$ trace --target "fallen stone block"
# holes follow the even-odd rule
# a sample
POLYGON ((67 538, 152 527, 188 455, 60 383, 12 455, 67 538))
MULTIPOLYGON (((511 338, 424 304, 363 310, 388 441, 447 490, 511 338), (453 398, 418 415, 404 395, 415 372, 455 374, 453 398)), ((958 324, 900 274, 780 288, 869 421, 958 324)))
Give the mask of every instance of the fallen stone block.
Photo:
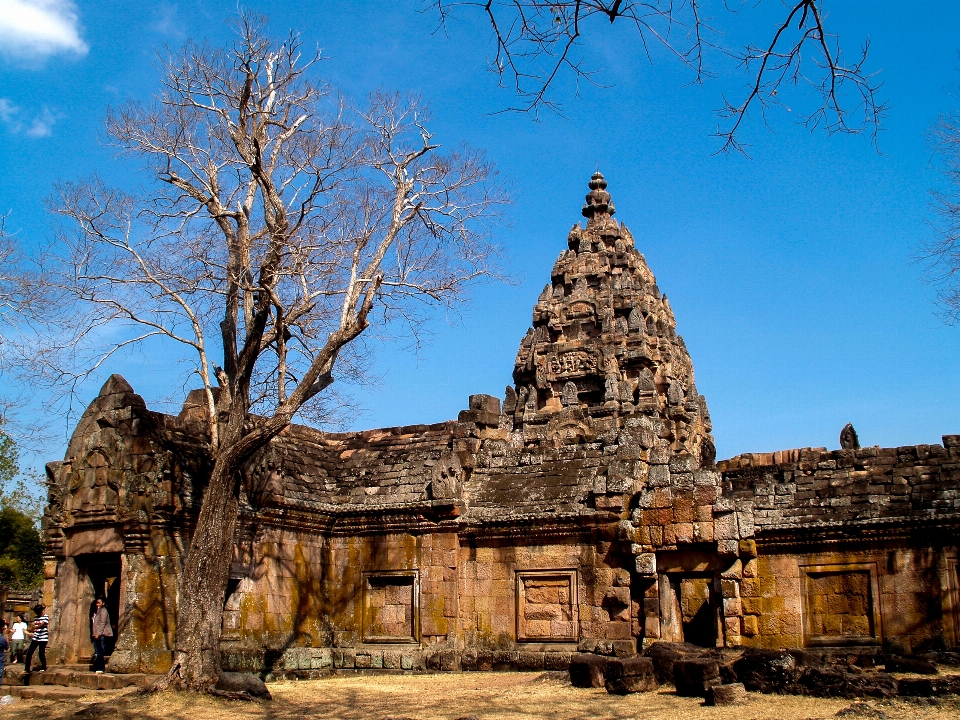
POLYGON ((688 655, 696 655, 702 653, 703 648, 686 643, 675 643, 659 641, 649 646, 645 651, 644 655, 650 657, 653 662, 658 682, 662 684, 673 681, 673 662, 688 655))
POLYGON ((622 695, 631 693, 655 691, 659 688, 660 684, 657 680, 653 663, 650 657, 636 657, 609 660, 604 671, 605 686, 608 693, 622 695))
POLYGON ((914 658, 898 656, 894 655, 889 658, 885 664, 884 671, 888 673, 912 673, 926 675, 937 675, 938 671, 935 665, 929 661, 921 658, 914 658))
POLYGON ((677 695, 687 697, 705 697, 708 689, 713 686, 721 684, 719 668, 719 663, 715 660, 707 658, 696 658, 694 659, 682 659, 674 661, 673 665, 674 679, 677 695))
POLYGON ((571 684, 575 687, 586 688, 605 686, 605 671, 610 659, 594 654, 583 653, 574 655, 570 662, 569 671, 571 684))
POLYGON ((847 698, 868 697, 895 697, 898 693, 898 683, 895 679, 881 673, 853 673, 838 669, 805 668, 796 683, 788 688, 787 692, 818 697, 843 697, 847 698))
POLYGON ((710 687, 707 692, 706 697, 706 704, 718 706, 739 704, 745 702, 748 698, 746 689, 742 683, 729 683, 731 684, 715 685, 710 687))
POLYGON ((747 690, 765 693, 780 693, 789 692, 788 687, 795 683, 800 674, 795 659, 790 653, 773 650, 748 649, 743 654, 733 665, 739 682, 742 682, 747 690))
POLYGON ((244 692, 253 697, 265 699, 271 699, 271 695, 264 682, 258 677, 248 673, 222 672, 215 689, 227 692, 244 692))
POLYGON ((898 692, 899 696, 912 697, 930 697, 935 695, 937 689, 932 679, 926 678, 912 678, 898 680, 898 692))

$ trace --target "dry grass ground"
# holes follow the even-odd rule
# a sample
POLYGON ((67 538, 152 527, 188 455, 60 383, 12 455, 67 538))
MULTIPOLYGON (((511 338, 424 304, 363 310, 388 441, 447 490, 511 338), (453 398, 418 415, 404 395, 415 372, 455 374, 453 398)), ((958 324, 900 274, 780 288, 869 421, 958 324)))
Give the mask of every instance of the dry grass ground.
POLYGON ((912 720, 954 720, 960 716, 960 698, 948 698, 933 706, 903 701, 871 701, 851 707, 853 701, 785 696, 752 695, 746 704, 724 708, 704 707, 698 699, 677 697, 671 690, 620 697, 608 695, 604 690, 572 688, 560 673, 455 673, 432 675, 341 675, 319 680, 270 684, 274 699, 268 702, 240 702, 187 694, 143 695, 117 692, 106 704, 101 696, 70 703, 23 701, 0 707, 0 720, 5 716, 19 720, 83 718, 111 720, 292 720, 296 718, 376 720, 411 718, 418 720, 454 720, 472 715, 481 720, 587 719, 640 718, 644 720, 688 720, 695 717, 710 720, 804 720, 840 717, 850 720, 861 718, 902 718, 912 720))

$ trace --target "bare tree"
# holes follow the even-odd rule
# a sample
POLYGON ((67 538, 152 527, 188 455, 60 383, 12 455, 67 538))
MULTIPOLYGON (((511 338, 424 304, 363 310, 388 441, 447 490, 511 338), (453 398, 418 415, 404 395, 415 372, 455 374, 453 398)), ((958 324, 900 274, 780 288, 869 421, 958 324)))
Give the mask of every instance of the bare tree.
POLYGON ((43 422, 34 417, 27 421, 20 412, 27 403, 23 393, 17 393, 24 371, 35 356, 37 345, 38 329, 48 321, 54 325, 58 319, 55 307, 50 307, 16 234, 8 231, 8 215, 0 216, 0 429, 4 426, 11 436, 16 436, 20 445, 30 447, 44 438, 43 422))
POLYGON ((25 259, 16 237, 7 230, 7 216, 0 217, 0 377, 8 371, 21 346, 21 336, 24 330, 24 325, 30 315, 29 309, 39 300, 34 281, 25 265, 25 259))
POLYGON ((938 298, 946 321, 952 324, 960 320, 960 110, 942 114, 932 128, 931 139, 939 159, 946 182, 944 189, 933 192, 934 204, 941 221, 935 226, 937 234, 935 239, 927 245, 925 255, 929 262, 928 277, 938 288, 938 298))
POLYGON ((537 114, 543 109, 561 110, 552 91, 559 78, 571 74, 576 81, 596 82, 597 72, 587 68, 577 51, 585 40, 598 37, 601 24, 626 23, 637 31, 637 39, 649 59, 658 45, 691 70, 694 81, 702 83, 712 72, 706 58, 713 50, 718 57, 733 58, 746 70, 751 81, 742 99, 726 100, 719 113, 724 122, 716 134, 722 141, 721 152, 745 151, 738 134, 750 110, 757 107, 764 118, 771 107, 783 105, 782 92, 788 85, 807 85, 817 98, 811 110, 800 115, 811 128, 822 127, 830 133, 870 133, 875 141, 886 106, 877 98, 878 82, 864 67, 869 44, 865 44, 853 62, 846 62, 837 37, 827 32, 822 0, 790 0, 783 2, 784 11, 766 43, 732 51, 718 44, 719 33, 709 18, 716 12, 733 17, 741 11, 724 0, 476 0, 436 0, 432 4, 445 24, 451 12, 464 7, 483 12, 492 29, 496 50, 490 66, 498 74, 501 85, 511 84, 521 103, 508 109, 537 114))
POLYGON ((116 351, 161 339, 185 348, 206 394, 207 440, 212 470, 181 575, 173 666, 161 685, 209 691, 219 677, 221 617, 237 518, 237 473, 242 464, 321 398, 352 343, 375 321, 415 317, 420 308, 455 302, 467 282, 490 272, 493 248, 485 239, 485 225, 503 199, 493 168, 477 153, 465 150, 441 154, 425 124, 425 114, 416 99, 380 94, 357 109, 311 77, 318 55, 306 53, 296 34, 279 43, 266 36, 262 19, 241 15, 236 43, 226 50, 187 45, 182 52, 162 60, 163 90, 153 104, 130 104, 107 115, 107 133, 123 151, 144 160, 152 191, 137 195, 110 188, 98 178, 59 185, 51 204, 65 218, 55 254, 44 259, 46 287, 84 310, 74 318, 71 350, 82 346, 78 375, 98 368, 116 351))

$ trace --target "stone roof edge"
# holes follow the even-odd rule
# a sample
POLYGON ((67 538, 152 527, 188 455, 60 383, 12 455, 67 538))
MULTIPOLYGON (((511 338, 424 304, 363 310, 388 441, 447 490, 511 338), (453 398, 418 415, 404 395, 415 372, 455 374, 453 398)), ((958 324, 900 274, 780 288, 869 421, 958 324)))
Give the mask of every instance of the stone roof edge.
POLYGON ((776 546, 787 546, 820 542, 829 544, 884 541, 895 542, 908 538, 917 533, 941 533, 947 529, 960 530, 960 513, 931 512, 923 517, 900 516, 851 520, 814 522, 798 526, 769 526, 756 529, 755 538, 758 545, 767 547, 776 546), (851 534, 851 530, 855 530, 857 534, 851 534))
POLYGON ((356 533, 355 523, 359 521, 366 528, 380 532, 389 529, 404 531, 423 524, 434 530, 438 524, 452 524, 459 534, 484 536, 514 530, 531 531, 531 523, 539 523, 540 527, 532 529, 539 532, 556 533, 573 528, 578 529, 617 524, 621 520, 618 514, 605 511, 595 511, 580 513, 529 513, 496 517, 470 516, 462 501, 436 500, 416 503, 366 506, 345 508, 341 506, 315 503, 308 507, 292 507, 288 506, 264 508, 256 521, 285 528, 309 526, 335 535, 356 533))
POLYGON ((419 434, 430 432, 446 432, 452 435, 459 421, 453 420, 448 420, 437 423, 405 425, 344 432, 330 432, 304 425, 296 424, 291 424, 283 431, 282 435, 304 434, 330 440, 346 440, 354 438, 365 439, 389 436, 419 434))
POLYGON ((762 453, 745 453, 717 462, 717 469, 722 472, 727 472, 750 468, 788 465, 804 462, 813 462, 846 458, 871 458, 889 454, 900 454, 913 453, 918 456, 917 450, 933 448, 960 451, 960 435, 943 435, 941 444, 921 444, 888 448, 875 446, 849 450, 842 449, 830 450, 824 447, 809 447, 762 453))

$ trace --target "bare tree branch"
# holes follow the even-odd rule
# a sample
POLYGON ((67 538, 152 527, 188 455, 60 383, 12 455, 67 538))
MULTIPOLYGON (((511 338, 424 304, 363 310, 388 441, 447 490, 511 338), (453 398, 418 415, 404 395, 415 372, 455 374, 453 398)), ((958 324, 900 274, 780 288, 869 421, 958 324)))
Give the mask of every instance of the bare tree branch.
POLYGON ((940 163, 945 182, 943 189, 932 192, 934 207, 940 219, 934 226, 936 237, 923 248, 923 259, 928 262, 927 279, 938 289, 938 299, 944 320, 953 325, 960 320, 960 110, 941 114, 932 129, 930 139, 940 163))
POLYGON ((784 15, 767 42, 735 52, 722 47, 718 31, 708 19, 713 13, 735 18, 744 12, 720 0, 567 0, 436 0, 429 5, 437 11, 441 24, 446 25, 458 8, 481 12, 491 28, 496 50, 490 65, 502 85, 510 84, 521 103, 508 109, 538 116, 541 110, 562 111, 554 89, 560 77, 597 84, 597 71, 587 69, 578 49, 603 33, 602 26, 618 22, 630 25, 649 61, 653 61, 652 46, 658 46, 691 70, 693 81, 701 84, 715 72, 707 65, 707 55, 715 56, 718 63, 733 56, 751 79, 744 98, 737 100, 724 99, 724 106, 718 113, 724 122, 715 134, 724 141, 719 152, 744 152, 744 145, 738 139, 750 110, 758 105, 765 121, 768 108, 783 105, 782 94, 790 86, 805 85, 816 99, 810 109, 796 114, 810 129, 823 128, 829 133, 868 133, 875 142, 887 106, 878 98, 879 82, 866 68, 868 41, 852 64, 845 61, 838 39, 827 31, 821 0, 792 0, 784 3, 784 15))
POLYGON ((152 103, 131 103, 108 113, 107 132, 121 152, 142 163, 150 190, 136 195, 108 187, 98 178, 58 185, 49 207, 63 219, 53 245, 42 255, 40 285, 69 309, 67 341, 50 338, 34 366, 51 382, 71 384, 105 363, 116 352, 149 342, 170 341, 192 354, 191 368, 202 381, 207 401, 206 437, 212 468, 181 581, 174 666, 165 683, 208 690, 219 674, 219 659, 205 648, 218 647, 222 604, 236 519, 236 486, 240 466, 302 413, 314 418, 341 365, 350 376, 361 367, 350 348, 372 324, 385 322, 397 310, 410 319, 426 308, 458 302, 466 285, 491 272, 496 249, 488 242, 486 228, 505 198, 492 165, 474 150, 442 151, 427 128, 428 116, 418 98, 377 93, 354 105, 312 76, 319 54, 305 52, 296 34, 278 42, 266 35, 261 18, 241 14, 233 47, 213 49, 192 44, 161 58, 162 91, 152 103))

